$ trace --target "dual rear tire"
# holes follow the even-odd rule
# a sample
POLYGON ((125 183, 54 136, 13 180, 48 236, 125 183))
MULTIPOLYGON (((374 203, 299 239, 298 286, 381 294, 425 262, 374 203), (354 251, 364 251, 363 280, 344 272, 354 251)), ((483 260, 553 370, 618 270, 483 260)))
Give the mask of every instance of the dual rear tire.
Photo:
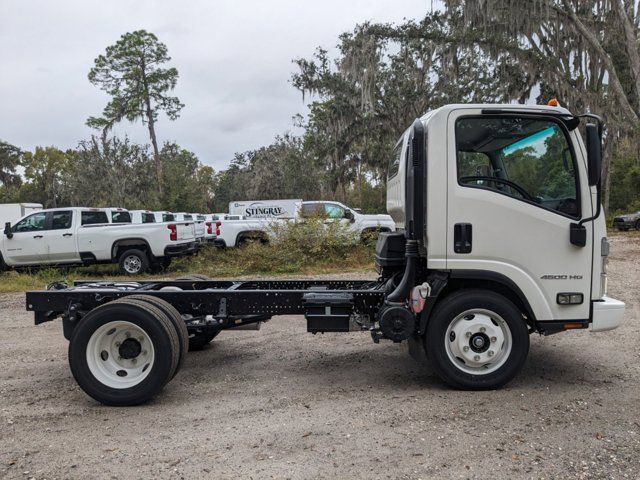
POLYGON ((158 393, 178 373, 188 349, 188 334, 183 320, 175 308, 163 300, 143 295, 135 295, 107 303, 89 312, 74 329, 69 346, 69 361, 72 374, 80 386, 89 396, 106 405, 115 406, 131 406, 146 402, 158 393))

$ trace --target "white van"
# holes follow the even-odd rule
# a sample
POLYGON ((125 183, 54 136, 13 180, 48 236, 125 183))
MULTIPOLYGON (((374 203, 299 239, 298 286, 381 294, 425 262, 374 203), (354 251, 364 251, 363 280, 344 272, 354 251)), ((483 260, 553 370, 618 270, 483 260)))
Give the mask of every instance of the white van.
POLYGON ((303 200, 301 199, 279 199, 275 200, 243 201, 229 202, 229 215, 240 215, 247 219, 264 218, 294 218, 299 215, 303 200))

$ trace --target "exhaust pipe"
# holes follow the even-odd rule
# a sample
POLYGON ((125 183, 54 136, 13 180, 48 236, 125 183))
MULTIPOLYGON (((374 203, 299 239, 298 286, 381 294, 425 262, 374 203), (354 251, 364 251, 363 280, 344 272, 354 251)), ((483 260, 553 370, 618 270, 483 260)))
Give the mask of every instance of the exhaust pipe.
POLYGON ((387 338, 395 342, 400 342, 411 337, 415 330, 415 315, 407 306, 408 298, 411 290, 416 283, 416 275, 419 253, 419 243, 424 233, 424 187, 425 147, 425 127, 418 118, 413 125, 411 143, 411 162, 407 164, 405 206, 405 234, 406 242, 405 251, 406 263, 402 278, 396 288, 385 298, 385 305, 380 311, 378 315, 379 333, 373 330, 371 331, 374 342, 378 342, 380 338, 387 338))
POLYGON ((424 195, 425 187, 424 183, 425 153, 425 128, 420 118, 413 122, 411 144, 411 162, 407 164, 405 203, 405 234, 406 240, 405 255, 407 259, 402 279, 393 292, 388 295, 385 304, 399 306, 405 305, 410 292, 415 283, 415 278, 419 253, 419 244, 424 232, 424 220, 425 216, 424 195))

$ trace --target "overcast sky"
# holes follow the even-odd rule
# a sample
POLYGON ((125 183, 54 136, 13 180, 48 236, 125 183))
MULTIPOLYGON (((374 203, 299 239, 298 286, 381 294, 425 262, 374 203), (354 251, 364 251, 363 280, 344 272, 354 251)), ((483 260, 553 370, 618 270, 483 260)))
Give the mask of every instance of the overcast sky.
MULTIPOLYGON (((173 64, 181 74, 175 93, 186 105, 179 119, 173 122, 161 115, 157 130, 160 142, 175 141, 218 170, 225 168, 235 152, 248 150, 270 143, 275 135, 293 130, 292 115, 307 112, 301 96, 290 84, 294 58, 311 56, 318 45, 333 50, 340 34, 367 20, 378 22, 400 22, 404 19, 420 19, 431 7, 432 0, 202 0, 198 1, 64 0, 46 1, 0 0, 0 139, 26 149, 32 149, 37 145, 53 145, 63 149, 73 147, 92 132, 84 123, 88 116, 100 114, 109 97, 88 82, 87 74, 95 58, 125 32, 143 28, 156 34, 168 47, 173 64)), ((119 135, 126 133, 134 140, 148 143, 147 133, 143 126, 124 123, 114 131, 119 135)))

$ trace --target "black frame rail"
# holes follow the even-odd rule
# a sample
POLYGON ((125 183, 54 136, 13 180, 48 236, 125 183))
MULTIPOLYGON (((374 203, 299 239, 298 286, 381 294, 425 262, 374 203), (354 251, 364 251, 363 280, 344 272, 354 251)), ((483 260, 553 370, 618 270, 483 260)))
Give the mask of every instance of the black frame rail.
POLYGON ((182 314, 197 316, 211 315, 215 318, 239 318, 247 316, 301 315, 306 313, 305 296, 312 293, 329 298, 336 295, 349 296, 352 300, 353 314, 375 315, 384 303, 385 284, 380 281, 352 280, 264 280, 236 281, 183 280, 173 281, 106 282, 102 281, 76 281, 71 288, 59 283, 51 285, 48 290, 26 292, 26 310, 35 312, 35 325, 63 316, 76 318, 101 305, 129 295, 148 295, 163 299, 171 304, 182 314))

